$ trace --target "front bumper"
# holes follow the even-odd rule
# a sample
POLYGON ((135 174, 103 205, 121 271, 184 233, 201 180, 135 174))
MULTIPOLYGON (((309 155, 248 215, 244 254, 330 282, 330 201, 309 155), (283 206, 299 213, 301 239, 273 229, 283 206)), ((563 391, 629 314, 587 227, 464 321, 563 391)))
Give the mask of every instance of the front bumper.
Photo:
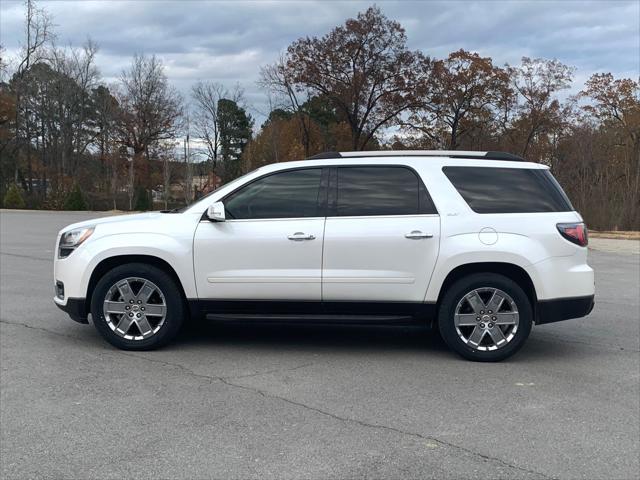
POLYGON ((87 324, 88 322, 87 316, 86 303, 84 298, 67 298, 66 303, 63 303, 63 301, 57 297, 54 297, 54 302, 58 307, 69 315, 71 319, 75 321, 80 323, 87 324))
POLYGON ((546 300, 540 300, 537 302, 536 315, 536 324, 542 324, 551 323, 559 321, 587 316, 592 310, 594 306, 594 295, 546 300))

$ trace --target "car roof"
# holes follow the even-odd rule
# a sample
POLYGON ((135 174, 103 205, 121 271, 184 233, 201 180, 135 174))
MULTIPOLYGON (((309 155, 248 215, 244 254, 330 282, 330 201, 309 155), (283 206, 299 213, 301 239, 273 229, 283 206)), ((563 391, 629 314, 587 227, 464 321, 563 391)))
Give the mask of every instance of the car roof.
POLYGON ((518 156, 504 152, 409 150, 397 151, 386 150, 382 151, 327 152, 312 156, 305 160, 275 163, 267 165, 258 170, 264 172, 303 167, 351 165, 386 165, 395 164, 409 166, 416 169, 431 168, 440 168, 447 166, 520 168, 547 169, 548 167, 542 164, 529 162, 518 156))
POLYGON ((495 160, 526 161, 521 157, 510 153, 498 151, 468 151, 446 150, 381 150, 379 151, 359 151, 337 152, 332 151, 319 153, 308 158, 311 159, 353 158, 370 157, 379 157, 400 156, 407 157, 411 156, 426 157, 470 158, 479 158, 495 160))

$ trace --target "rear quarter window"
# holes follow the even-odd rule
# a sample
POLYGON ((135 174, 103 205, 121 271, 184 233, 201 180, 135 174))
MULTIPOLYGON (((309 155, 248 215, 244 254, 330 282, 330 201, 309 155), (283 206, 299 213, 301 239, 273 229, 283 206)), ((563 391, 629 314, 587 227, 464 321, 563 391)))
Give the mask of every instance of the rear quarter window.
POLYGON ((560 186, 547 169, 498 168, 492 167, 463 167, 451 166, 442 168, 444 173, 473 211, 477 213, 520 213, 559 212, 574 211, 573 207, 560 186))

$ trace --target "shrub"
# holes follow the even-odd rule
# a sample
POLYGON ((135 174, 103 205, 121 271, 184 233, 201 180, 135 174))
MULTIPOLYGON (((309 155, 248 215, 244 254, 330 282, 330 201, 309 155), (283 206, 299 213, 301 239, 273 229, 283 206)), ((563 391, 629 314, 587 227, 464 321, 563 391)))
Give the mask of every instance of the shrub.
POLYGON ((76 184, 73 189, 66 198, 64 204, 64 209, 67 210, 77 211, 78 210, 86 210, 87 206, 84 197, 80 188, 78 184, 76 184))
POLYGON ((5 208, 18 209, 25 208, 25 202, 18 186, 14 183, 9 186, 9 187, 4 197, 3 203, 5 208))

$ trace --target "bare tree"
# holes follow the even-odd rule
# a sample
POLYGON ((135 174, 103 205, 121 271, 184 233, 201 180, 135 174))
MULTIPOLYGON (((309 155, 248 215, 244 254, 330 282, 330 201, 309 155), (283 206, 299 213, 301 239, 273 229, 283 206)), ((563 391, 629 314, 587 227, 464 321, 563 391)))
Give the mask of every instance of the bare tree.
POLYGON ((215 177, 218 164, 218 158, 220 153, 221 143, 219 109, 220 100, 227 99, 240 104, 243 100, 243 92, 238 84, 231 92, 221 84, 214 82, 199 82, 192 87, 192 95, 194 110, 192 125, 195 135, 203 141, 207 150, 207 158, 211 165, 211 170, 215 177))
POLYGON ((95 128, 95 107, 92 103, 92 96, 99 83, 99 72, 95 64, 95 56, 98 50, 97 45, 89 39, 81 49, 69 47, 65 49, 54 46, 50 49, 49 60, 51 67, 62 78, 54 92, 56 103, 61 106, 59 113, 63 118, 60 127, 63 146, 62 153, 62 172, 71 171, 77 171, 80 159, 90 145, 95 141, 99 134, 99 130, 95 128), (93 121, 89 122, 90 117, 93 121))
POLYGON ((513 87, 523 100, 518 108, 519 116, 516 120, 519 129, 524 130, 524 139, 521 150, 522 156, 526 156, 535 137, 555 122, 560 119, 561 104, 554 96, 558 91, 569 88, 572 81, 574 69, 556 60, 534 59, 523 57, 520 66, 514 67, 507 66, 513 87))
POLYGON ((291 70, 287 68, 287 60, 285 56, 281 56, 274 64, 268 65, 261 68, 259 85, 280 97, 281 101, 280 107, 294 115, 298 122, 302 138, 302 142, 306 157, 310 156, 311 130, 311 118, 308 112, 304 111, 304 106, 311 96, 311 91, 308 87, 295 83, 291 70))
POLYGON ((53 22, 51 17, 45 10, 38 8, 34 0, 26 0, 25 31, 26 42, 22 47, 22 52, 16 68, 16 72, 18 76, 22 76, 33 64, 46 60, 46 51, 45 47, 46 43, 54 38, 53 29, 53 22))
POLYGON ((96 140, 101 166, 101 172, 104 173, 104 180, 107 187, 110 192, 112 199, 113 208, 116 209, 116 198, 118 182, 119 160, 119 155, 116 154, 116 124, 118 112, 118 106, 117 101, 108 89, 100 84, 92 93, 92 102, 96 140))
POLYGON ((120 118, 118 123, 119 139, 122 145, 133 150, 132 166, 132 175, 135 175, 135 169, 141 169, 137 182, 142 182, 148 187, 149 180, 146 154, 150 146, 158 142, 166 141, 174 138, 180 130, 182 113, 183 109, 181 96, 168 82, 161 61, 154 56, 135 55, 131 67, 123 72, 120 79, 120 88, 117 95, 120 106, 120 118))
POLYGON ((639 83, 629 78, 623 79, 615 79, 611 73, 592 75, 586 83, 585 88, 579 95, 592 99, 596 102, 583 108, 601 121, 610 121, 618 125, 629 138, 635 162, 640 162, 640 88, 639 83))
POLYGON ((9 68, 7 59, 6 54, 6 49, 3 44, 0 44, 0 82, 4 82, 8 75, 9 68))
MULTIPOLYGON (((26 86, 23 81, 24 75, 30 70, 31 66, 46 59, 46 43, 54 37, 52 30, 53 24, 50 16, 45 10, 37 8, 35 0, 26 0, 25 29, 25 42, 22 47, 16 70, 15 92, 16 96, 15 125, 16 147, 24 150, 26 156, 27 170, 27 177, 26 186, 30 192, 32 188, 32 168, 31 145, 33 131, 34 127, 31 121, 31 116, 28 109, 23 108, 22 101, 22 91, 26 86), (25 135, 21 137, 21 128, 25 135)), ((16 184, 18 180, 18 164, 16 161, 14 177, 16 184)))
POLYGON ((581 97, 590 99, 591 103, 584 106, 584 110, 597 119, 606 131, 610 132, 611 139, 616 148, 608 154, 610 161, 617 161, 616 176, 616 183, 622 184, 623 188, 617 187, 620 197, 624 203, 624 208, 620 215, 620 223, 637 224, 639 215, 640 181, 640 86, 638 82, 630 78, 615 79, 611 73, 593 74, 586 83, 584 90, 580 93, 581 97))

